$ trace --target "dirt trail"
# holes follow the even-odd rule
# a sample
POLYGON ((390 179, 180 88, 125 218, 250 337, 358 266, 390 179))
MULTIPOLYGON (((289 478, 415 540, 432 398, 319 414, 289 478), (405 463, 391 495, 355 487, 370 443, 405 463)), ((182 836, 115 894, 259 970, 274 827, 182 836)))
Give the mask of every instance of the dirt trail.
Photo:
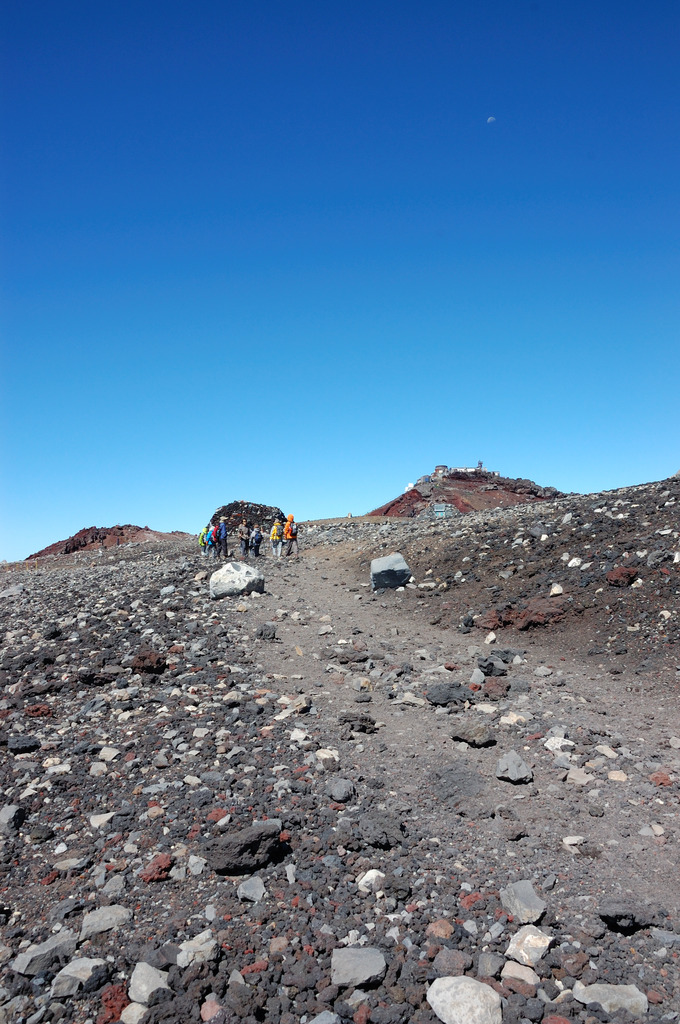
MULTIPOLYGON (((646 706, 640 695, 640 678, 632 674, 606 675, 597 659, 582 660, 528 634, 499 633, 495 646, 485 646, 478 632, 466 635, 434 626, 413 615, 406 596, 391 592, 373 596, 365 578, 347 565, 348 549, 322 554, 312 549, 297 561, 266 564, 268 593, 257 603, 258 619, 287 611, 277 626, 278 643, 261 645, 257 655, 268 672, 296 681, 301 692, 312 693, 330 744, 342 728, 334 724, 344 711, 367 712, 382 724, 378 732, 357 738, 353 766, 364 778, 384 784, 386 792, 411 804, 413 820, 428 834, 456 847, 468 848, 471 829, 484 834, 477 851, 487 843, 493 861, 512 861, 520 876, 539 867, 571 876, 572 894, 593 895, 618 892, 657 902, 661 891, 666 908, 675 916, 680 910, 678 841, 680 834, 677 788, 664 785, 663 775, 677 765, 677 751, 669 746, 669 738, 680 736, 680 715, 674 695, 646 706), (391 695, 406 691, 421 699, 428 680, 452 680, 467 684, 478 657, 493 653, 493 647, 522 649, 524 664, 512 666, 508 677, 528 680, 531 690, 495 702, 484 716, 499 733, 496 746, 463 750, 451 737, 451 716, 423 701, 422 707, 401 703, 391 695), (375 662, 382 668, 409 663, 408 684, 371 680, 370 703, 356 703, 362 670, 347 677, 326 670, 335 644, 358 639, 385 661, 375 662), (476 807, 474 795, 462 803, 463 814, 448 814, 437 799, 436 773, 449 764, 482 773, 489 791, 483 808, 476 807), (594 778, 583 788, 560 781, 566 771, 553 768, 553 758, 542 746, 547 729, 561 724, 587 760, 599 759, 603 764, 587 771, 594 778), (499 753, 511 748, 519 750, 534 769, 534 785, 529 792, 494 778, 499 753), (496 819, 488 817, 488 803, 520 806, 519 816, 529 827, 529 842, 500 843, 496 819), (533 716, 519 729, 497 723, 509 712, 533 716), (583 835, 587 856, 563 845, 563 837, 583 835), (592 747, 611 744, 625 753, 603 758, 592 747), (662 836, 639 836, 640 829, 655 823, 665 829, 662 836), (608 772, 624 770, 625 781, 609 780, 608 772), (552 670, 545 678, 533 675, 541 665, 552 670), (604 810, 599 818, 591 814, 594 805, 604 810), (330 624, 333 634, 317 635, 330 624), (649 779, 660 771, 661 784, 649 779), (587 799, 590 790, 600 795, 587 799)), ((465 713, 479 718, 473 707, 465 713)))

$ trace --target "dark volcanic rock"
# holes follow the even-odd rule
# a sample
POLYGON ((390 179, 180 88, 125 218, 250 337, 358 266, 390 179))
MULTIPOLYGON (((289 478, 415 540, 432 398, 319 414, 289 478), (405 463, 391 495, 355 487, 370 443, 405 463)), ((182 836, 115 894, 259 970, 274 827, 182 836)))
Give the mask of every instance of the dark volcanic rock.
POLYGON ((446 706, 450 704, 454 704, 462 703, 470 697, 470 691, 465 687, 459 684, 451 682, 444 682, 430 685, 425 694, 428 701, 435 706, 446 706))
POLYGON ((248 828, 235 832, 231 832, 209 843, 206 849, 206 857, 211 868, 220 874, 240 874, 258 870, 270 863, 281 859, 285 854, 285 846, 281 839, 281 823, 277 819, 254 824, 248 828))

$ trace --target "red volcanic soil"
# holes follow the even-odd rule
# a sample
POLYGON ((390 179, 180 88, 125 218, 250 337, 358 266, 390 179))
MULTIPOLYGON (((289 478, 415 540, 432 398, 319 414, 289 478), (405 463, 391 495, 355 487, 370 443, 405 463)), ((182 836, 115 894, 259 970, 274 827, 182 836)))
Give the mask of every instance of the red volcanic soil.
POLYGON ((499 477, 484 471, 480 471, 474 474, 454 473, 441 478, 433 477, 386 503, 368 514, 374 516, 412 517, 439 503, 451 505, 463 514, 471 512, 543 501, 559 497, 561 493, 551 487, 544 488, 530 480, 499 477))
POLYGON ((177 537, 190 536, 179 531, 174 531, 167 533, 151 530, 148 526, 143 527, 127 524, 108 527, 96 527, 84 528, 70 538, 56 542, 28 556, 29 559, 51 555, 60 555, 71 554, 78 551, 96 548, 109 548, 129 543, 143 543, 162 539, 173 536, 177 537))

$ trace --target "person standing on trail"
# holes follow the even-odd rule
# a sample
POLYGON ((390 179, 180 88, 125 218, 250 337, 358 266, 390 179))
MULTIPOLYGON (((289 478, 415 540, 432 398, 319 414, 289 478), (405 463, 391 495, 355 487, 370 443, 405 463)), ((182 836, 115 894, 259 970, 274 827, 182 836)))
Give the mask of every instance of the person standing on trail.
POLYGON ((217 549, 216 530, 214 524, 208 527, 206 538, 207 552, 209 558, 211 554, 214 559, 217 557, 217 549))
POLYGON ((238 528, 238 535, 240 546, 241 558, 247 561, 248 557, 250 532, 245 518, 244 517, 238 528))
POLYGON ((208 552, 207 543, 207 537, 209 526, 205 526, 200 532, 198 536, 198 542, 202 556, 206 556, 208 552))
POLYGON ((272 527, 270 534, 270 539, 272 554, 275 558, 280 558, 282 553, 283 527, 279 519, 276 519, 272 527))
POLYGON ((260 547, 263 537, 263 535, 258 524, 256 524, 250 533, 249 544, 255 558, 259 557, 260 553, 260 547))
POLYGON ((298 528, 293 515, 289 513, 284 530, 284 538, 287 542, 286 550, 285 552, 286 556, 290 556, 295 548, 296 557, 299 557, 299 547, 297 538, 298 528))
POLYGON ((226 519, 222 516, 217 527, 217 539, 218 557, 223 557, 226 559, 228 556, 228 544, 227 540, 228 534, 226 519))

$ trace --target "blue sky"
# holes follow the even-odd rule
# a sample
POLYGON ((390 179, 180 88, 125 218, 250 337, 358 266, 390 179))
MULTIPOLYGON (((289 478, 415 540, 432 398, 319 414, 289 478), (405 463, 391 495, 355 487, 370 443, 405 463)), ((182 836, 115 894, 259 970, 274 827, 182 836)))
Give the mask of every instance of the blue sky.
POLYGON ((277 504, 301 518, 367 512, 437 463, 486 465, 566 490, 594 490, 666 477, 680 469, 678 414, 679 44, 678 3, 417 2, 158 2, 105 4, 36 2, 4 6, 2 20, 1 270, 3 497, 0 558, 17 558, 85 526, 127 523, 198 531, 216 506, 239 497, 277 504))

